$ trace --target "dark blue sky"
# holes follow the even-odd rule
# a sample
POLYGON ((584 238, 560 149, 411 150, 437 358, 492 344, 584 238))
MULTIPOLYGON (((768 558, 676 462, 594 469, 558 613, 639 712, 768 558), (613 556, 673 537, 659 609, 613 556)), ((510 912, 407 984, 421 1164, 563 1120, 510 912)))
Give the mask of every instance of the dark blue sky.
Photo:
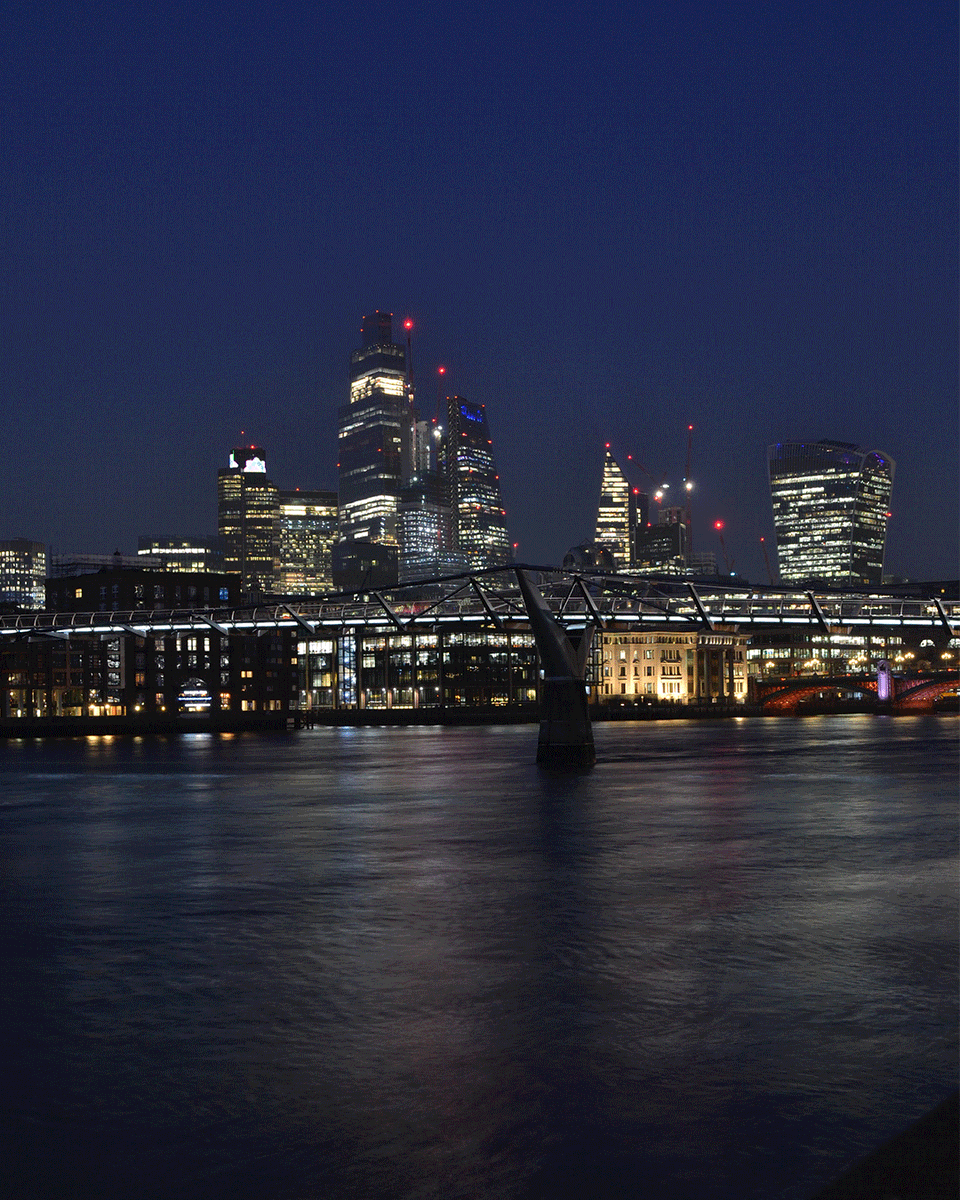
POLYGON ((487 404, 512 535, 524 560, 552 562, 593 531, 604 441, 679 484, 692 421, 695 548, 720 550, 711 523, 722 517, 735 569, 764 580, 758 537, 773 538, 764 449, 773 440, 837 438, 884 450, 898 462, 886 570, 923 578, 957 576, 957 20, 955 3, 497 4, 248 4, 7 5, 0 138, 4 336, 0 373, 6 415, 0 537, 33 536, 63 551, 134 551, 138 533, 216 532, 216 474, 242 429, 266 448, 270 474, 280 487, 336 487, 336 418, 362 313, 380 307, 418 321, 414 353, 422 407, 433 410, 435 364, 447 364, 450 389, 487 404))

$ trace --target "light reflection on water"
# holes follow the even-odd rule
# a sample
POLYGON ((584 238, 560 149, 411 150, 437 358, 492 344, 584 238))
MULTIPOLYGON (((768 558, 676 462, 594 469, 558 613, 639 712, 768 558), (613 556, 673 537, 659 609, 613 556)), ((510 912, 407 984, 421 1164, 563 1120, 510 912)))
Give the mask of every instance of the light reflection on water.
POLYGON ((800 1200, 956 1087, 957 902, 956 721, 950 718, 840 718, 598 725, 598 767, 569 777, 535 768, 535 728, 313 730, 290 735, 26 742, 0 747, 6 763, 0 813, 7 960, 15 965, 1 1003, 13 1156, 21 1161, 22 1191, 66 1196, 505 1197, 613 1195, 800 1200))

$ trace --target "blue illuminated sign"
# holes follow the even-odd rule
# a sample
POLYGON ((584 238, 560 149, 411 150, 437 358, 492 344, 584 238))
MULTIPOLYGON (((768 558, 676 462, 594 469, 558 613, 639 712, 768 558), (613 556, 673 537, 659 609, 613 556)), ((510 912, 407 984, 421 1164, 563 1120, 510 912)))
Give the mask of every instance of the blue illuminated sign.
POLYGON ((480 421, 482 418, 481 414, 470 412, 465 406, 461 405, 460 411, 463 416, 473 421, 480 421))

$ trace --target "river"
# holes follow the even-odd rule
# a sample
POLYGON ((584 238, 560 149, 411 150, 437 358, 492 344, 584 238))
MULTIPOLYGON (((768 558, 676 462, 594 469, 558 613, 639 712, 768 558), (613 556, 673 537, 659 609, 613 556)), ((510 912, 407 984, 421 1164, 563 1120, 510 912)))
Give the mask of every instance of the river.
POLYGON ((596 768, 577 775, 550 774, 535 767, 536 727, 315 729, 286 734, 22 740, 3 743, 0 806, 4 968, 0 996, 4 1073, 4 1168, 9 1194, 61 1198, 256 1197, 260 1200, 588 1197, 655 1197, 659 1200, 805 1200, 854 1160, 931 1108, 958 1084, 957 718, 846 716, 598 724, 596 768))

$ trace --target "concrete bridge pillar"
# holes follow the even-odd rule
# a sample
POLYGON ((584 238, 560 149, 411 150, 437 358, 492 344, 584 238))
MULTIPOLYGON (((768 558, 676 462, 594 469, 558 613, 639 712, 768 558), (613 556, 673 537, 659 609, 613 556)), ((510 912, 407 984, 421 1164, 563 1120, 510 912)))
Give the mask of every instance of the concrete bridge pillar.
POLYGON ((585 680, 586 662, 592 636, 592 627, 588 627, 576 646, 553 616, 540 593, 521 568, 516 573, 544 671, 541 720, 536 761, 543 766, 568 769, 595 765, 596 757, 587 702, 585 680))

